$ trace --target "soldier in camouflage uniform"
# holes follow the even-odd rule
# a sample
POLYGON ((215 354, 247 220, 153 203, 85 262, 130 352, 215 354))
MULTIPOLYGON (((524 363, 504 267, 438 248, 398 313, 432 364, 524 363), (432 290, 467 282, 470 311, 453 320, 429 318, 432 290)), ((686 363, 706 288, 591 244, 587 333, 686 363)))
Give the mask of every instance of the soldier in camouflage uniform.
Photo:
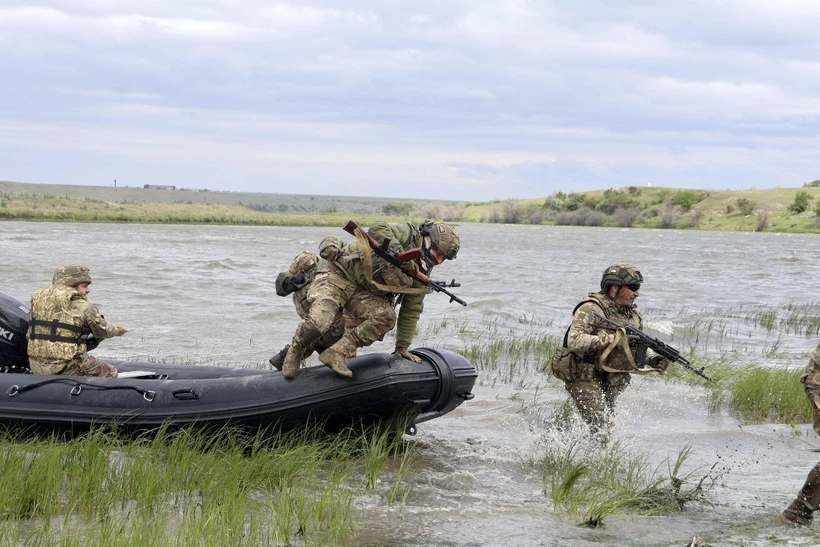
MULTIPOLYGON (((304 320, 308 317, 310 307, 307 298, 310 284, 315 276, 316 269, 320 261, 320 257, 308 251, 304 251, 295 257, 289 267, 287 272, 280 273, 276 280, 277 294, 281 296, 286 296, 292 293, 293 303, 299 317, 304 320)), ((347 313, 343 312, 326 333, 310 347, 305 348, 304 358, 308 357, 315 351, 321 353, 340 339, 344 335, 345 321, 352 321, 347 313)), ((276 369, 281 371, 290 346, 289 344, 269 359, 269 363, 276 369)), ((328 246, 335 246, 340 248, 343 244, 336 238, 327 238, 320 243, 320 253, 328 246)))
POLYGON ((630 383, 632 373, 663 373, 668 365, 668 361, 656 355, 646 358, 647 365, 639 370, 635 364, 633 350, 622 330, 615 331, 600 324, 592 314, 595 313, 621 325, 642 329, 642 319, 634 303, 644 278, 634 266, 627 264, 617 264, 605 269, 601 283, 601 291, 588 294, 574 309, 572 321, 565 336, 564 347, 559 349, 553 364, 553 373, 565 382, 565 386, 583 419, 590 427, 593 433, 604 439, 608 437, 610 414, 614 410, 616 399, 630 383), (565 365, 562 369, 558 363, 565 365))
POLYGON ((117 378, 116 368, 87 354, 89 340, 87 335, 92 335, 97 340, 123 335, 128 331, 121 325, 106 321, 95 306, 88 301, 87 296, 90 292, 91 275, 88 268, 81 265, 66 265, 56 269, 52 284, 37 291, 32 295, 29 326, 27 334, 30 368, 36 374, 51 375, 91 376, 117 378))
POLYGON ((308 314, 297 328, 283 363, 283 376, 293 378, 299 375, 301 362, 316 343, 329 332, 344 313, 344 334, 318 356, 321 361, 342 376, 351 377, 353 373, 346 367, 346 360, 356 355, 358 348, 368 346, 384 337, 393 327, 397 327, 395 355, 417 362, 421 360, 409 351, 419 317, 423 310, 423 299, 430 290, 408 274, 419 270, 429 276, 431 269, 445 260, 455 259, 459 249, 460 241, 457 232, 447 223, 426 221, 421 224, 376 222, 368 229, 368 234, 379 242, 389 239, 391 249, 398 253, 417 248, 421 250, 422 258, 405 263, 403 271, 375 256, 363 236, 357 236, 357 240, 347 245, 339 243, 325 244, 319 253, 322 258, 317 268, 314 280, 310 283, 307 298, 308 314), (396 295, 401 297, 398 317, 394 308, 396 295))
MULTIPOLYGON (((794 500, 779 516, 779 522, 784 524, 801 525, 809 525, 813 519, 813 512, 820 509, 820 463, 817 463, 808 475, 805 483, 794 500)), ((811 354, 809 362, 799 380, 804 384, 806 393, 813 410, 813 426, 816 433, 820 436, 820 343, 811 354)))

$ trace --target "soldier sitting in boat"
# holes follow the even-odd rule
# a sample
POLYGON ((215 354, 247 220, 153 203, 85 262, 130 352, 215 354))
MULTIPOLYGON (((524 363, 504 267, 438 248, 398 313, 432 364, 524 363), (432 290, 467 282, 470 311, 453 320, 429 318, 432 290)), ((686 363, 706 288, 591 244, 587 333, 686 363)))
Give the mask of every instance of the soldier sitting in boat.
POLYGON ((87 353, 94 341, 123 335, 128 331, 121 325, 105 320, 96 307, 88 301, 87 296, 90 292, 91 277, 89 268, 81 265, 64 265, 57 269, 53 277, 52 284, 32 294, 29 327, 27 334, 29 363, 33 373, 43 375, 66 375, 117 378, 116 367, 95 358, 87 353))

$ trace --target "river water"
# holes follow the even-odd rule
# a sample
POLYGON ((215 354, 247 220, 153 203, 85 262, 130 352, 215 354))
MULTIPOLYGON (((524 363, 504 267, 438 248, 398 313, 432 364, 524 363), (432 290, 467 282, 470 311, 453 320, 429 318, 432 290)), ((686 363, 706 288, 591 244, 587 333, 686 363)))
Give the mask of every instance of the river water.
MULTIPOLYGON (((480 369, 476 397, 449 415, 420 425, 416 438, 421 462, 405 505, 388 508, 380 491, 357 502, 356 544, 405 546, 552 545, 687 545, 698 534, 710 545, 819 545, 816 529, 790 529, 773 524, 774 516, 789 503, 817 459, 818 440, 808 425, 745 424, 723 410, 709 412, 706 391, 684 384, 637 378, 620 400, 614 436, 625 448, 650 455, 653 463, 664 468, 686 444, 692 449, 683 469, 705 477, 706 500, 672 516, 612 516, 604 529, 588 529, 553 509, 551 498, 544 495, 539 461, 549 448, 569 441, 550 428, 550 416, 567 398, 560 383, 525 364, 512 373, 505 367, 480 369)), ((459 226, 463 246, 458 259, 436 268, 434 279, 455 279, 463 285, 453 290, 470 305, 449 304, 443 295, 428 295, 415 344, 458 350, 477 340, 536 334, 562 335, 576 301, 596 289, 605 266, 620 261, 635 263, 646 277, 638 301, 649 332, 684 350, 693 347, 699 355, 725 356, 739 368, 750 362, 775 367, 804 365, 817 340, 816 333, 768 331, 747 318, 757 310, 781 312, 802 305, 812 317, 820 315, 815 268, 820 264, 820 236, 804 235, 466 224, 459 226)), ((325 235, 349 236, 327 228, 136 225, 0 222, 0 290, 26 302, 35 289, 47 284, 60 264, 81 262, 91 266, 94 281, 90 298, 109 319, 125 324, 129 334, 106 342, 95 353, 114 358, 264 367, 269 356, 288 342, 298 321, 289 299, 275 296, 274 279, 300 250, 314 250, 325 235)), ((362 352, 392 352, 390 337, 362 352)))

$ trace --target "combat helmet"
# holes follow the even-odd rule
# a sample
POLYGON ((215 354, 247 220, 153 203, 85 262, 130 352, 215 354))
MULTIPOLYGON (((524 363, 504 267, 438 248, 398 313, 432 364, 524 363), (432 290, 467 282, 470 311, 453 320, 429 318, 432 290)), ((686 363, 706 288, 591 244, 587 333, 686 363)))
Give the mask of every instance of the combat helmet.
POLYGON ((75 287, 82 283, 91 283, 90 269, 88 267, 81 265, 74 264, 72 265, 63 265, 57 269, 53 277, 52 283, 75 287))
POLYGON ((619 263, 609 267, 604 271, 601 282, 601 290, 606 294, 611 286, 630 286, 631 290, 635 291, 639 290, 640 286, 643 281, 642 275, 635 266, 623 263, 619 263))
MULTIPOLYGON (((452 226, 445 222, 434 222, 426 219, 419 227, 419 233, 424 238, 429 236, 430 246, 438 251, 448 260, 452 260, 456 258, 460 247, 460 239, 458 234, 452 226)), ((438 264, 429 254, 430 249, 426 244, 422 244, 422 251, 427 261, 431 264, 438 264)))

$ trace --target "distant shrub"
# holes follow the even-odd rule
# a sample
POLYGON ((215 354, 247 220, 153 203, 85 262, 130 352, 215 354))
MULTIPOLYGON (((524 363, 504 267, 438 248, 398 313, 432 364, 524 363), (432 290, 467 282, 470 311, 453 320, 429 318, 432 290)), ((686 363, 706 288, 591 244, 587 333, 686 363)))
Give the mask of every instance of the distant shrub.
POLYGON ((563 201, 564 203, 564 209, 568 211, 573 211, 579 209, 586 198, 584 194, 575 192, 570 192, 563 201))
POLYGON ((611 218, 618 227, 629 227, 633 226, 641 220, 642 214, 640 210, 636 208, 629 208, 625 209, 619 209, 614 212, 611 218))
POLYGON ((768 212, 764 211, 759 211, 757 214, 757 223, 755 231, 758 232, 763 232, 768 226, 768 212))
POLYGON ((688 190, 679 190, 670 198, 670 203, 678 206, 684 211, 689 211, 693 206, 707 197, 707 193, 688 190))
POLYGON ((814 180, 814 181, 806 183, 802 186, 805 188, 814 187, 820 187, 820 180, 814 180))
POLYGON ((382 211, 387 215, 394 216, 406 216, 415 209, 414 203, 410 202, 393 202, 387 204, 382 207, 382 211))
POLYGON ((795 196, 794 202, 790 206, 789 204, 788 210, 793 213, 798 214, 806 211, 809 207, 809 203, 812 199, 811 195, 807 192, 803 191, 798 191, 795 196))
POLYGON ((736 204, 740 212, 744 215, 748 215, 752 214, 757 207, 758 203, 754 201, 747 198, 741 198, 737 200, 736 204))
POLYGON ((680 218, 680 214, 676 208, 671 206, 669 206, 661 212, 659 216, 660 220, 660 227, 668 229, 676 227, 680 218))

